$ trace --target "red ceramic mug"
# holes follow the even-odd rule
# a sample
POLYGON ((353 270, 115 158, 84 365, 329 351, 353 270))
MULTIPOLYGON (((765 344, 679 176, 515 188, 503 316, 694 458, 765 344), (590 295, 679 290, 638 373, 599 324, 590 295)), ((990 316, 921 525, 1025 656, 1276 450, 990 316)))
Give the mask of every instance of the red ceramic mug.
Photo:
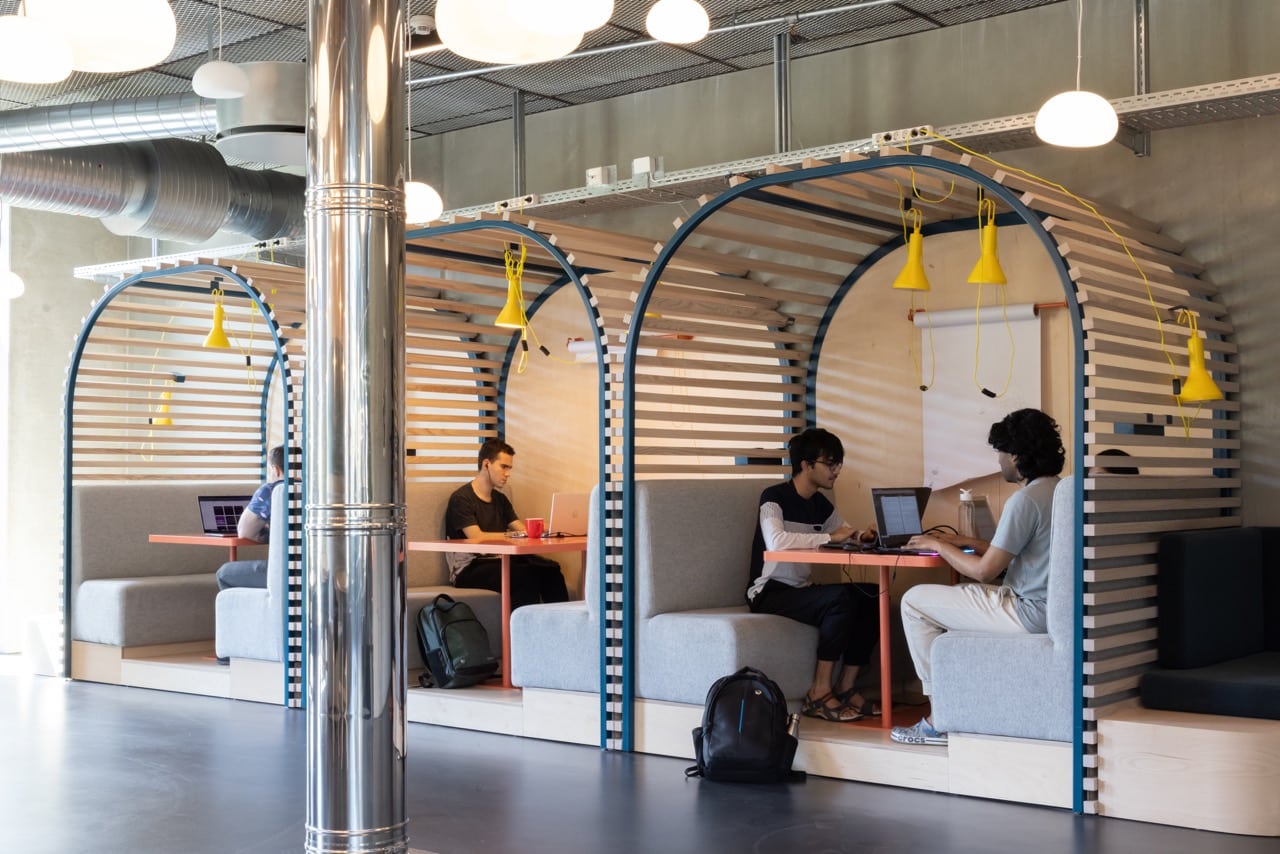
POLYGON ((525 522, 526 533, 529 538, 539 538, 543 536, 544 532, 544 518, 527 518, 525 522))

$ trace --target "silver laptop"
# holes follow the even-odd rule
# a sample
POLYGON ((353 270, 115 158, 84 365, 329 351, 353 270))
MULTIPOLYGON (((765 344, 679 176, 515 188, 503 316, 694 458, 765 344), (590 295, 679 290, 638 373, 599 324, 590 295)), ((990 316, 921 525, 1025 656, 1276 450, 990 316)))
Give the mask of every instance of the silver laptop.
POLYGON ((584 536, 588 533, 589 506, 590 494, 582 493, 554 493, 551 498, 551 508, 547 526, 547 531, 553 535, 584 536))
POLYGON ((224 536, 236 536, 240 517, 252 499, 252 495, 245 496, 197 496, 204 534, 224 536))

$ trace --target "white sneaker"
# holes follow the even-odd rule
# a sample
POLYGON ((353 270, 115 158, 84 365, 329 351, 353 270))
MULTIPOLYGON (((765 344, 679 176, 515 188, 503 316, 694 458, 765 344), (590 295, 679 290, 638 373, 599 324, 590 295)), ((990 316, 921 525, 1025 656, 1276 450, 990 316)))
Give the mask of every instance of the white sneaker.
POLYGON ((897 743, 926 745, 946 745, 948 741, 947 733, 938 731, 931 726, 926 718, 922 718, 918 723, 910 727, 893 727, 891 731, 891 739, 897 743))

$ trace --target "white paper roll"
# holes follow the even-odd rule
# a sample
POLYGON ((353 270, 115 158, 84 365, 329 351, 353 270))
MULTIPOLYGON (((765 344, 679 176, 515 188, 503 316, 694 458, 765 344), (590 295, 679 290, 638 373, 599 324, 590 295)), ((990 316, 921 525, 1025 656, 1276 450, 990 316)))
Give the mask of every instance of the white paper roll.
MULTIPOLYGON (((971 308, 935 311, 917 311, 913 317, 914 325, 919 328, 931 326, 935 328, 969 325, 975 323, 975 310, 971 308)), ((977 320, 984 325, 1002 322, 1006 316, 1010 322, 1033 319, 1036 315, 1035 304, 1014 304, 1008 306, 1007 310, 999 306, 985 307, 976 312, 977 320)))

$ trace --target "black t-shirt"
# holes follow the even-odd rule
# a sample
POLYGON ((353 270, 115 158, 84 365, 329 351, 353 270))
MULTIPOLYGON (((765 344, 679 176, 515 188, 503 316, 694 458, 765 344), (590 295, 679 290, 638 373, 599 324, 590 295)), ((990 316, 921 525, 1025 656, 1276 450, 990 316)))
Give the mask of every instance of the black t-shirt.
MULTIPOLYGON (((504 533, 511 522, 517 519, 517 515, 509 499, 501 492, 493 491, 489 502, 481 501, 468 481, 451 494, 447 505, 445 517, 445 537, 451 539, 464 537, 463 529, 472 525, 478 526, 481 531, 488 533, 504 533)), ((453 578, 477 556, 466 552, 446 553, 446 560, 453 578)))

